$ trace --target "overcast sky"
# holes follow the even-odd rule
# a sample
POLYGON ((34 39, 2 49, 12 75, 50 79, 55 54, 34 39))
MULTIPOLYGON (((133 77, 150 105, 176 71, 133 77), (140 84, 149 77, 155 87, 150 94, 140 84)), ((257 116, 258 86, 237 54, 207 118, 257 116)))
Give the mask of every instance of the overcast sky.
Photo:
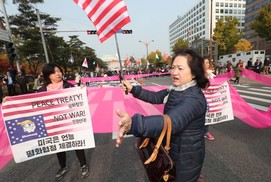
MULTIPOLYGON (((130 23, 126 25, 123 29, 133 30, 133 34, 117 34, 118 41, 120 50, 121 58, 125 58, 127 56, 133 56, 137 59, 146 56, 146 48, 144 44, 139 42, 139 40, 146 42, 154 41, 149 44, 149 54, 151 51, 160 50, 163 54, 165 51, 168 55, 170 53, 169 42, 169 25, 175 21, 179 15, 181 16, 194 6, 199 0, 156 0, 125 0, 128 9, 128 13, 131 19, 130 23)), ((36 6, 41 13, 46 13, 52 16, 61 18, 62 20, 58 22, 58 30, 67 31, 72 31, 91 30, 96 29, 88 18, 84 11, 72 0, 45 0, 45 3, 36 6)), ((98 57, 100 58, 105 55, 109 55, 116 56, 117 50, 114 35, 101 44, 97 35, 89 35, 85 32, 66 32, 64 33, 58 33, 58 36, 61 36, 68 40, 68 36, 73 35, 79 35, 79 39, 86 43, 86 45, 94 49, 98 57)), ((12 0, 8 0, 6 8, 8 14, 15 14, 18 8, 11 4, 12 0)))

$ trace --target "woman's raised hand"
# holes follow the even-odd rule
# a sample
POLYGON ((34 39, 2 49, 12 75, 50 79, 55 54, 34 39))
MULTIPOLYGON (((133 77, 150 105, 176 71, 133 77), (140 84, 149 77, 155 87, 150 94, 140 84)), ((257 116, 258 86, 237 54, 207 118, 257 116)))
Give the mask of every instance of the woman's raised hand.
POLYGON ((128 114, 129 113, 127 113, 123 111, 117 110, 117 115, 121 118, 118 124, 119 125, 119 129, 118 136, 116 140, 116 147, 118 147, 122 144, 122 140, 123 140, 125 134, 129 132, 131 128, 132 119, 131 118, 128 114))
POLYGON ((122 85, 123 91, 127 91, 126 92, 128 91, 129 93, 132 89, 133 85, 127 80, 122 80, 122 85))

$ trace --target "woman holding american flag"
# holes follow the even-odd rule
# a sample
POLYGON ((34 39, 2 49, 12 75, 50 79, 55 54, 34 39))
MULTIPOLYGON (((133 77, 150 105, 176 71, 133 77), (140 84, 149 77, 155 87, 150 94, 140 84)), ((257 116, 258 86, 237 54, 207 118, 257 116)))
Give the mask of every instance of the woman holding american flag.
MULTIPOLYGON (((184 182, 191 181, 197 181, 201 175, 201 171, 205 155, 204 131, 205 119, 205 115, 207 111, 207 101, 201 89, 209 87, 209 81, 205 76, 205 71, 203 66, 204 62, 202 57, 200 57, 197 53, 190 49, 180 49, 175 52, 171 69, 172 84, 168 89, 164 89, 156 92, 147 90, 139 86, 132 86, 129 81, 125 80, 122 81, 123 85, 122 87, 124 91, 128 90, 133 96, 139 99, 152 104, 165 104, 163 114, 169 115, 172 125, 172 129, 169 154, 175 164, 176 170, 176 181, 180 181, 184 182)), ((162 131, 164 123, 163 115, 151 115, 147 116, 138 113, 132 116, 123 111, 117 111, 117 115, 120 117, 119 126, 119 133, 116 142, 116 147, 119 147, 122 143, 125 134, 131 134, 137 137, 150 138, 158 138, 162 131)))

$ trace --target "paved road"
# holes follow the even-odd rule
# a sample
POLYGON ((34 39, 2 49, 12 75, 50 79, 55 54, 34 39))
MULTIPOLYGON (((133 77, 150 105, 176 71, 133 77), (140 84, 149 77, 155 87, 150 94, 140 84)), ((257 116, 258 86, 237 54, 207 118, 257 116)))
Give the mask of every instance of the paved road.
MULTIPOLYGON (((210 131, 215 137, 215 141, 210 141, 206 140, 206 156, 203 170, 206 176, 208 182, 266 182, 271 181, 271 128, 265 129, 257 129, 249 126, 235 117, 235 120, 210 126, 210 131)), ((91 173, 89 177, 85 179, 81 179, 79 169, 79 165, 74 152, 68 152, 68 165, 71 169, 62 181, 73 182, 82 181, 105 182, 141 182, 148 181, 145 174, 136 152, 134 149, 135 137, 130 137, 126 138, 123 145, 119 148, 115 148, 115 141, 112 134, 95 134, 96 149, 86 149, 87 158, 90 168, 91 173)), ((59 167, 55 154, 16 164, 12 160, 5 168, 0 171, 0 181, 16 182, 20 181, 25 182, 43 182, 54 181, 55 174, 59 167)), ((257 83, 245 80, 241 80, 241 85, 234 87, 240 91, 249 91, 259 93, 264 93, 267 95, 256 95, 250 92, 242 93, 242 96, 246 96, 271 100, 271 88, 257 83), (253 90, 254 89, 262 89, 260 90, 253 90)), ((160 84, 162 85, 170 83, 169 77, 154 77, 145 80, 145 84, 152 85, 160 84)), ((264 110, 271 104, 249 98, 247 102, 263 107, 264 110)))

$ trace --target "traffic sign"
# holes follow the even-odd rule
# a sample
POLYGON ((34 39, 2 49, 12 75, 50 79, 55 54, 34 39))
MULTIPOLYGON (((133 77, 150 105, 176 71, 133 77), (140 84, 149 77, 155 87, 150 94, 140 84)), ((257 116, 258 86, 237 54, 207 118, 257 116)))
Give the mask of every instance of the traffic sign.
POLYGON ((7 30, 0 29, 0 40, 7 41, 7 42, 11 42, 9 34, 7 30))
POLYGON ((132 30, 122 30, 122 34, 132 34, 132 30))
POLYGON ((87 34, 89 35, 93 34, 97 34, 97 31, 95 30, 87 30, 87 34))

